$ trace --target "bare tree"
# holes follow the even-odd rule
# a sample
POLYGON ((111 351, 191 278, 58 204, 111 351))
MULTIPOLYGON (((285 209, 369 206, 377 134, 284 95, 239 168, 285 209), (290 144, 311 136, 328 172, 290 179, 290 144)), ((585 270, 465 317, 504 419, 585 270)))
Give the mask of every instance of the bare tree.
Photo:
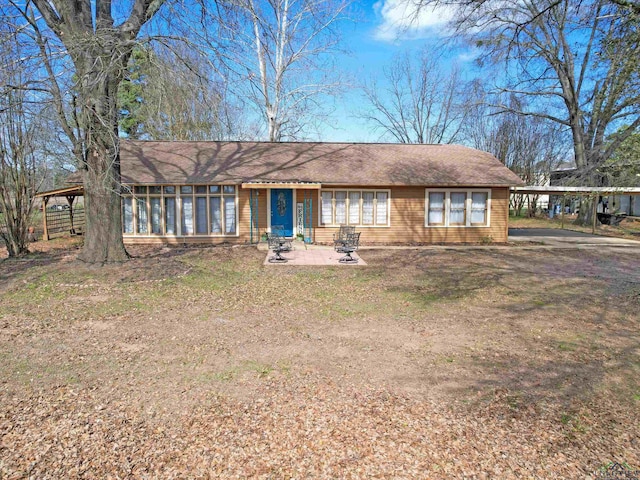
POLYGON ((332 55, 337 52, 339 37, 337 26, 346 17, 347 1, 339 0, 231 0, 223 5, 217 41, 225 46, 218 51, 225 52, 223 60, 230 70, 230 75, 235 78, 238 86, 260 115, 266 126, 268 140, 297 139, 304 135, 305 128, 315 116, 322 114, 321 96, 335 93, 341 84, 334 69, 332 55))
MULTIPOLYGON (((0 69, 0 236, 7 248, 10 257, 19 256, 28 253, 29 229, 34 201, 34 197, 42 177, 41 161, 36 153, 36 135, 38 125, 29 108, 29 101, 26 90, 10 88, 23 83, 23 70, 17 64, 15 70, 0 69)), ((12 59, 21 58, 11 35, 3 35, 0 38, 3 44, 2 58, 5 63, 12 59)))
POLYGON ((61 126, 70 142, 78 165, 82 172, 85 189, 86 231, 84 246, 79 258, 89 263, 104 263, 122 261, 127 258, 122 239, 120 207, 120 170, 117 119, 117 89, 124 75, 127 63, 141 29, 155 14, 165 0, 133 0, 131 4, 114 6, 110 0, 100 0, 80 2, 73 0, 36 0, 24 2, 9 0, 3 11, 3 19, 23 41, 31 43, 47 82, 32 80, 19 88, 38 88, 49 95, 49 100, 54 104, 61 126))
MULTIPOLYGON (((571 133, 575 162, 581 174, 581 179, 597 185, 602 182, 598 169, 616 150, 623 141, 640 127, 640 34, 638 30, 639 16, 632 13, 637 2, 597 0, 525 0, 514 3, 495 0, 426 0, 422 4, 445 4, 459 8, 454 30, 484 50, 484 61, 491 61, 493 65, 505 61, 506 67, 501 91, 528 97, 527 108, 515 113, 546 119, 561 125, 571 133), (610 143, 606 141, 607 135, 623 125, 610 143)), ((502 105, 505 112, 512 109, 507 105, 502 105)))
POLYGON ((425 49, 416 64, 407 53, 395 59, 391 66, 383 69, 384 86, 379 86, 374 78, 362 88, 369 108, 358 116, 369 122, 375 131, 381 132, 383 138, 390 137, 401 143, 454 143, 459 137, 466 113, 461 76, 456 66, 446 73, 439 65, 439 57, 425 49))
POLYGON ((38 164, 34 150, 34 135, 33 126, 29 125, 21 108, 22 104, 17 98, 21 93, 16 91, 3 95, 0 117, 0 236, 4 241, 10 257, 23 255, 28 252, 28 233, 34 201, 34 196, 38 187, 38 164))
MULTIPOLYGON (((551 171, 570 155, 566 138, 561 127, 548 120, 542 118, 525 116, 515 113, 525 108, 525 101, 512 94, 507 101, 502 102, 483 92, 481 86, 476 82, 472 95, 475 99, 471 106, 463 132, 465 140, 474 147, 491 153, 516 174, 528 185, 540 185, 549 180, 551 171), (505 112, 504 105, 509 107, 505 112)), ((511 195, 511 207, 519 216, 524 206, 528 204, 528 214, 533 215, 537 209, 538 195, 511 195)))

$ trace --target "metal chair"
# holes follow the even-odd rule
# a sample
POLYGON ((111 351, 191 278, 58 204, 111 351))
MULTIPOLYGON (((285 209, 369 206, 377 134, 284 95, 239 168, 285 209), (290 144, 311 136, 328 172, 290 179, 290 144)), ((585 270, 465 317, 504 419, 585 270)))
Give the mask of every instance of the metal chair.
POLYGON ((291 244, 282 236, 277 234, 271 233, 266 233, 267 237, 268 246, 271 251, 272 249, 275 255, 268 259, 269 263, 286 263, 287 259, 282 256, 282 252, 287 252, 291 250, 291 244))
POLYGON ((278 235, 280 235, 284 237, 284 226, 282 225, 271 225, 271 233, 278 235))
POLYGON ((359 246, 360 233, 352 233, 347 235, 346 240, 342 247, 340 251, 346 254, 339 259, 339 263, 344 264, 353 264, 358 262, 358 259, 351 256, 351 254, 357 250, 359 246))
POLYGON ((333 235, 334 250, 339 253, 344 253, 343 248, 347 240, 348 235, 355 233, 355 226, 341 225, 339 231, 333 235))

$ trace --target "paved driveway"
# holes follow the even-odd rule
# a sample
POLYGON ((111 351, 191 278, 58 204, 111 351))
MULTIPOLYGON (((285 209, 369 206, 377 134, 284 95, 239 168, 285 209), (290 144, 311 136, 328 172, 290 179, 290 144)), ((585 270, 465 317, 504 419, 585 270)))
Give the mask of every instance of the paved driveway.
POLYGON ((575 246, 587 247, 608 246, 631 247, 636 247, 640 249, 640 241, 634 240, 596 235, 568 230, 560 229, 522 228, 509 228, 509 242, 534 242, 552 246, 577 247, 575 246))

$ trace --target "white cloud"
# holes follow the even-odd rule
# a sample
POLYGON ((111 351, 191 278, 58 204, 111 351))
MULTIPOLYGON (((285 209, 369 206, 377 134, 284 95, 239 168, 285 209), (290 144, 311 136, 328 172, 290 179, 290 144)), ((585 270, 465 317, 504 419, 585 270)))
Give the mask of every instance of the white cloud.
POLYGON ((480 49, 474 47, 469 49, 468 49, 458 55, 458 61, 465 63, 475 61, 481 54, 482 53, 480 49))
POLYGON ((375 30, 374 37, 378 40, 390 42, 406 39, 420 39, 443 35, 446 31, 447 24, 453 17, 453 9, 449 7, 435 7, 431 6, 418 8, 415 0, 380 0, 374 4, 374 10, 381 20, 381 24, 375 30))

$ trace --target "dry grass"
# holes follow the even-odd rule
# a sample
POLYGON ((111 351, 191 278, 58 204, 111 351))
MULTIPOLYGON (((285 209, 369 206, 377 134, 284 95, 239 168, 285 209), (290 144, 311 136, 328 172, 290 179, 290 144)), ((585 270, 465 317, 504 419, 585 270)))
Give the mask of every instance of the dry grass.
POLYGON ((91 268, 75 262, 73 252, 63 248, 0 264, 0 478, 149 478, 582 478, 614 460, 640 467, 640 334, 637 311, 640 306, 640 256, 628 253, 561 250, 383 251, 362 252, 369 267, 263 267, 264 253, 248 247, 134 250, 137 256, 126 265, 91 268))

